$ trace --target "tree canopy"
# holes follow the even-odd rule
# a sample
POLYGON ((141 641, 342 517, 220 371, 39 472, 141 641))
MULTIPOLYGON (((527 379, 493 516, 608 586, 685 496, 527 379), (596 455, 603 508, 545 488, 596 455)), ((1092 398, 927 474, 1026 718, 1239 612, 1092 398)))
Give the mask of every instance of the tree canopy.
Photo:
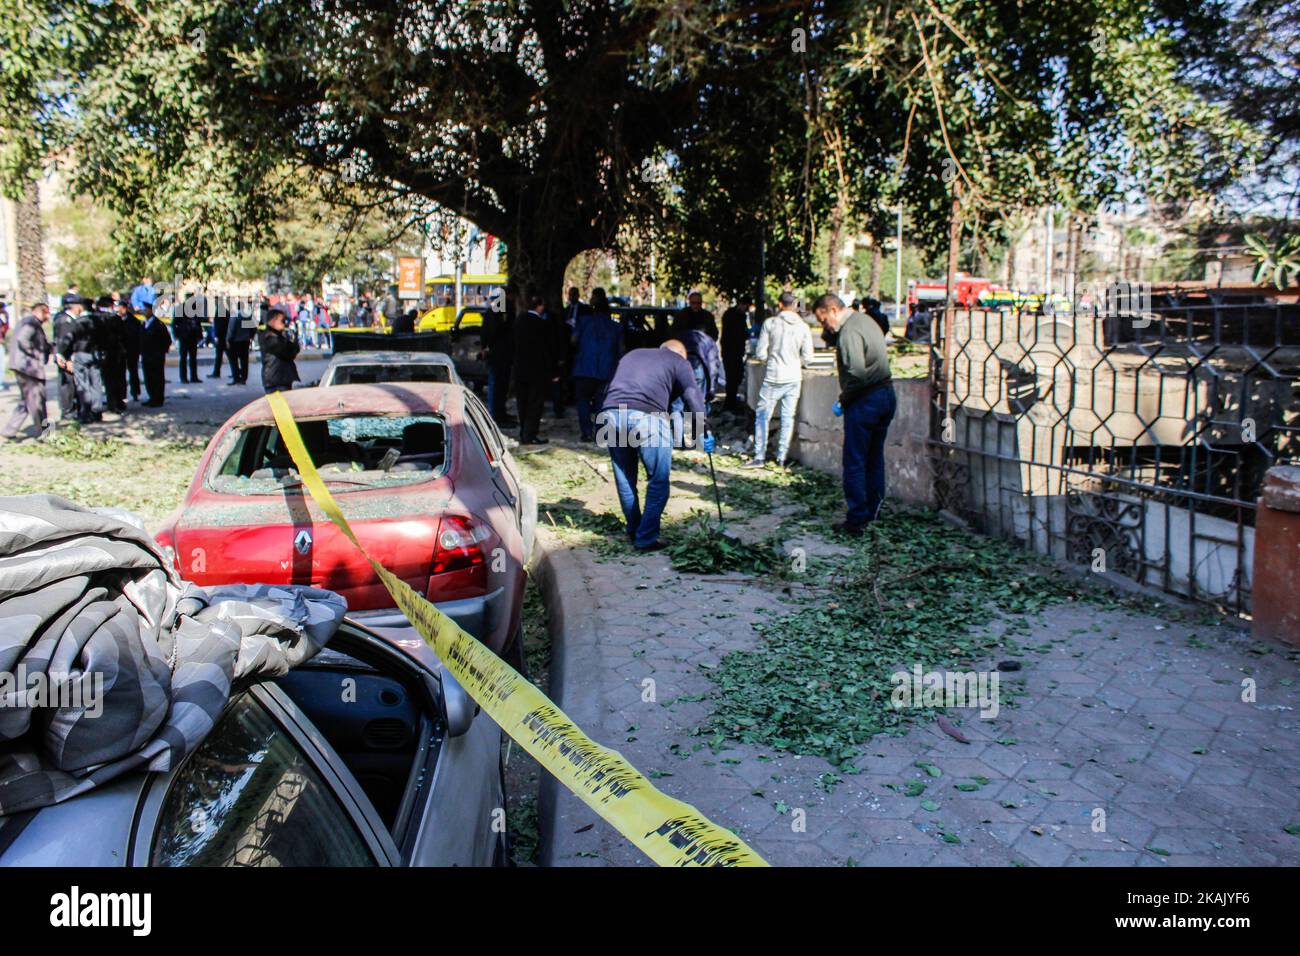
POLYGON ((936 246, 944 240, 954 187, 960 184, 964 213, 995 224, 1013 208, 1057 201, 1079 209, 1139 189, 1157 198, 1215 190, 1236 177, 1260 146, 1261 135, 1230 112, 1233 104, 1195 80, 1228 13, 1214 0, 907 0, 870 4, 852 0, 518 0, 377 2, 368 0, 16 0, 0 28, 0 181, 12 194, 51 157, 68 160, 72 187, 120 215, 126 240, 199 274, 228 267, 272 228, 305 181, 343 207, 400 208, 411 223, 454 212, 506 240, 512 286, 529 282, 558 297, 566 263, 585 248, 656 249, 663 276, 731 291, 754 288, 761 238, 771 275, 808 276, 815 229, 837 207, 878 233, 889 233, 892 205, 906 204, 914 230, 936 246))

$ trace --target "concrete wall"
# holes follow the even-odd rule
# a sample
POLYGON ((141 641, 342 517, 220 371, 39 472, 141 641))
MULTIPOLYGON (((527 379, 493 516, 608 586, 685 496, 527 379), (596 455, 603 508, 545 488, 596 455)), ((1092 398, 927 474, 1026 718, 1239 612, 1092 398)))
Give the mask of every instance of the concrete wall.
MULTIPOLYGON (((898 410, 889 430, 886 451, 887 487, 889 497, 911 503, 933 505, 933 490, 925 443, 929 431, 930 395, 928 379, 903 379, 893 382, 898 401, 898 410)), ((832 408, 839 395, 838 377, 833 367, 815 367, 805 369, 790 457, 805 466, 840 476, 843 432, 842 419, 833 415, 832 408)), ((762 363, 750 361, 746 378, 746 392, 749 405, 755 408, 763 372, 762 363)), ((779 418, 770 422, 770 448, 775 441, 779 418)))

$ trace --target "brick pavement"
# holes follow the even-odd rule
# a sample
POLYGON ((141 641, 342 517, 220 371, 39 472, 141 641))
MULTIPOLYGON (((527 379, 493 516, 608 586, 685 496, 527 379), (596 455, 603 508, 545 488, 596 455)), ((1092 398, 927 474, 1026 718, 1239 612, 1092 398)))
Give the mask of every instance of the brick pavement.
MULTIPOLYGON (((786 612, 786 598, 776 589, 720 578, 678 575, 664 555, 602 554, 551 533, 544 542, 554 556, 542 576, 551 601, 560 603, 552 621, 557 663, 551 694, 598 740, 619 750, 666 792, 692 803, 718 823, 733 828, 775 865, 1294 865, 1300 862, 1300 837, 1283 829, 1300 823, 1300 705, 1295 652, 1280 645, 1257 646, 1237 627, 1173 623, 1164 616, 1076 604, 1052 606, 1031 618, 1028 634, 1018 634, 1023 670, 1001 676, 1023 691, 991 721, 949 710, 971 743, 959 743, 931 723, 918 724, 901 737, 878 737, 863 745, 857 773, 825 789, 818 781, 834 769, 825 760, 731 743, 716 751, 691 732, 708 717, 713 686, 705 671, 729 651, 756 647, 755 621, 786 612), (1243 702, 1243 679, 1255 680, 1256 701, 1243 702)), ((551 865, 639 865, 648 861, 576 799, 560 790, 542 802, 551 865)), ((616 510, 611 487, 598 483, 580 493, 593 511, 616 510)), ((675 491, 674 514, 700 504, 694 492, 675 491)))

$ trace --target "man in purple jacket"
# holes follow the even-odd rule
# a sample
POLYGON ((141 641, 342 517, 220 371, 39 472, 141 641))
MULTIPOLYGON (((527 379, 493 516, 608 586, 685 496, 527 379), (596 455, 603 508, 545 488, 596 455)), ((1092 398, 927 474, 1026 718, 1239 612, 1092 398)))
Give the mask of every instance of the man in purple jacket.
MULTIPOLYGON (((597 444, 609 450, 619 499, 627 524, 627 534, 637 551, 648 552, 662 549, 665 545, 659 539, 661 516, 669 496, 669 482, 674 437, 669 412, 674 400, 681 397, 686 410, 699 418, 695 434, 703 434, 704 400, 682 342, 672 338, 656 349, 634 349, 623 356, 605 393, 603 408, 597 417, 597 444), (644 464, 648 477, 643 511, 637 495, 638 463, 644 464)), ((706 435, 700 447, 711 453, 715 443, 712 435, 706 435)))

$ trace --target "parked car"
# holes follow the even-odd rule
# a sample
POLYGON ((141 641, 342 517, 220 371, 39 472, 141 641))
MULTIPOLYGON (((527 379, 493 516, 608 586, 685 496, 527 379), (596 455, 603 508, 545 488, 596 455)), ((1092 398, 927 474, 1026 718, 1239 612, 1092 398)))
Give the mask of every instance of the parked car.
MULTIPOLYGON (((504 440, 482 403, 465 387, 453 384, 413 382, 300 389, 284 393, 310 455, 368 553, 519 669, 523 665, 520 621, 527 563, 536 524, 536 493, 522 479, 504 440)), ((236 582, 309 584, 342 593, 355 620, 374 627, 408 626, 366 559, 309 498, 264 397, 238 411, 214 436, 181 503, 156 537, 184 578, 203 586, 236 582)))
POLYGON ((237 689, 205 742, 169 773, 132 772, 61 804, 0 818, 0 866, 308 866, 507 865, 500 729, 476 708, 423 642, 383 636, 346 620, 330 644, 311 660, 276 680, 237 689))
POLYGON ((383 329, 367 329, 355 331, 345 336, 336 336, 333 341, 334 355, 359 351, 392 351, 396 350, 431 353, 442 353, 449 355, 461 381, 481 393, 485 388, 488 375, 487 365, 481 356, 483 350, 482 323, 489 309, 482 307, 468 307, 461 310, 450 329, 446 331, 418 331, 413 333, 395 334, 383 329))
POLYGON ((421 381, 464 384, 456 370, 451 356, 441 352, 387 351, 362 352, 337 352, 330 360, 318 384, 323 387, 334 385, 421 381))

